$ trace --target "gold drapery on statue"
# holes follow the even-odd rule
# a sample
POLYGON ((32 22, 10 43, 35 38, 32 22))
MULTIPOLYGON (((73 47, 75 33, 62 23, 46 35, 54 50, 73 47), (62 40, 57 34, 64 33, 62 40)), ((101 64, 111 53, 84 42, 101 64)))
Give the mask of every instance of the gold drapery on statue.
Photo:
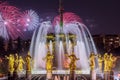
POLYGON ((74 55, 74 51, 72 54, 68 56, 70 60, 70 62, 69 66, 71 71, 76 69, 76 61, 80 59, 78 58, 77 58, 75 54, 74 55))
POLYGON ((31 58, 30 53, 29 51, 26 57, 26 69, 27 71, 31 71, 31 69, 32 57, 31 58))
POLYGON ((50 52, 49 50, 45 58, 42 59, 45 60, 46 60, 46 70, 48 71, 52 71, 53 63, 53 61, 54 55, 50 53, 50 52))

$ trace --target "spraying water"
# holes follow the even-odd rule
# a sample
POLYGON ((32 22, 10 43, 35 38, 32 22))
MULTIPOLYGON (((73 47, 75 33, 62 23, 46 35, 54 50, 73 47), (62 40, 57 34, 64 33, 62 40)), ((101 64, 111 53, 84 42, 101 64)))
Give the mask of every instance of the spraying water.
MULTIPOLYGON (((92 38, 90 33, 86 26, 82 23, 72 19, 73 20, 67 21, 68 22, 63 24, 62 32, 61 34, 61 29, 59 23, 57 22, 53 25, 48 21, 41 23, 40 28, 38 30, 37 29, 32 37, 36 39, 32 39, 30 50, 31 54, 34 59, 34 69, 40 70, 41 69, 45 69, 45 61, 43 59, 46 55, 48 50, 53 54, 55 55, 54 57, 55 59, 54 64, 55 69, 60 70, 64 70, 64 66, 63 66, 65 58, 65 54, 71 54, 73 51, 77 57, 81 59, 77 61, 77 69, 82 70, 90 70, 89 65, 89 57, 91 52, 95 53, 96 55, 97 51, 92 38), (54 35, 55 35, 55 41, 49 40, 48 42, 46 36, 51 33, 54 35), (74 36, 71 40, 70 36, 72 36, 69 34, 73 34, 75 37, 74 36), (49 42, 49 48, 47 47, 47 43, 49 42), (56 44, 53 44, 54 43, 56 44)), ((79 17, 76 18, 79 20, 81 20, 77 18, 79 17)))
MULTIPOLYGON (((65 35, 65 41, 61 41, 59 37, 56 37, 56 44, 54 45, 52 44, 52 41, 49 42, 49 48, 46 47, 47 41, 46 43, 46 38, 47 34, 50 34, 48 33, 53 31, 49 31, 53 28, 51 24, 49 23, 51 22, 43 22, 40 27, 38 31, 36 31, 37 35, 33 35, 33 38, 37 38, 35 39, 31 39, 34 40, 31 44, 31 46, 30 50, 34 59, 35 62, 34 67, 36 69, 45 69, 45 61, 42 59, 46 56, 48 49, 52 53, 54 53, 55 56, 56 63, 54 63, 58 65, 54 66, 57 68, 55 69, 63 69, 64 54, 66 53, 71 54, 72 51, 74 51, 74 52, 78 58, 80 58, 79 62, 78 60, 77 63, 77 68, 82 70, 87 69, 89 69, 89 66, 88 59, 91 52, 97 53, 94 43, 91 36, 86 27, 84 24, 76 22, 72 23, 67 23, 69 24, 64 25, 63 30, 64 35, 65 33, 64 37, 65 35), (76 35, 76 39, 75 37, 74 42, 77 44, 73 47, 72 48, 72 43, 69 39, 67 35, 70 33, 76 35), (53 51, 53 47, 53 46, 55 46, 54 49, 55 48, 54 52, 53 51), (66 44, 66 48, 65 46, 64 44, 66 44), (34 49, 33 47, 34 45, 34 49)), ((54 34, 56 35, 60 32, 60 28, 59 25, 56 25, 54 34)), ((60 34, 59 36, 61 36, 60 34)))

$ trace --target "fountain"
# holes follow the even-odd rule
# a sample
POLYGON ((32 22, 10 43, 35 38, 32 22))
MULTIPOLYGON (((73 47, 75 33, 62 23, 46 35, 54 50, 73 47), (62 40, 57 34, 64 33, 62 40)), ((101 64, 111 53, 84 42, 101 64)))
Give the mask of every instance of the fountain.
MULTIPOLYGON (((41 70, 45 69, 45 61, 43 61, 43 58, 46 56, 47 52, 48 51, 49 51, 54 54, 55 58, 54 59, 55 64, 54 65, 55 70, 64 70, 63 61, 64 63, 65 58, 65 54, 71 54, 72 51, 74 51, 74 52, 79 59, 81 60, 77 61, 77 69, 80 70, 85 71, 87 68, 88 72, 90 70, 89 65, 88 59, 90 55, 91 52, 96 53, 97 53, 93 40, 90 33, 87 28, 82 22, 76 21, 74 20, 67 23, 66 24, 63 18, 63 31, 64 32, 60 33, 60 29, 61 29, 59 24, 58 21, 56 21, 56 17, 54 21, 54 26, 53 25, 50 21, 46 21, 41 23, 40 27, 34 33, 31 44, 30 49, 31 55, 33 58, 35 63, 34 64, 34 70, 41 70), (55 24, 55 20, 56 22, 55 24)), ((73 13, 65 13, 62 15, 67 16, 65 15, 77 16, 73 13)), ((75 18, 74 16, 73 18, 75 18)))
MULTIPOLYGON (((84 73, 88 73, 90 72, 89 61, 88 62, 91 51, 92 52, 96 54, 97 53, 96 48, 94 44, 93 40, 89 31, 87 27, 85 26, 80 18, 80 17, 73 13, 69 12, 63 13, 63 9, 61 0, 60 1, 59 11, 60 15, 56 17, 55 16, 53 23, 50 21, 45 21, 41 23, 39 28, 34 32, 33 37, 31 42, 30 51, 32 58, 33 56, 34 63, 33 72, 41 74, 40 73, 41 71, 42 75, 44 71, 46 75, 46 69, 45 71, 46 65, 45 67, 46 62, 43 59, 47 54, 48 51, 50 51, 50 53, 54 55, 53 63, 54 61, 53 68, 53 74, 65 74, 69 68, 69 66, 67 67, 63 64, 68 64, 71 62, 66 57, 67 53, 69 55, 71 55, 73 51, 75 54, 80 60, 77 61, 76 66, 76 71, 84 73)), ((96 62, 97 64, 97 59, 96 62)), ((69 74, 69 71, 68 72, 69 74)))

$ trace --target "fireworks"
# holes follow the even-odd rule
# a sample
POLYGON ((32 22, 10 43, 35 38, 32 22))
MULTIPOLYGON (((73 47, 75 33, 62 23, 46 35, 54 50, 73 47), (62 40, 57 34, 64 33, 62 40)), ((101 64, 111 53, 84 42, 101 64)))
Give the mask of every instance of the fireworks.
POLYGON ((22 36, 22 30, 26 30, 30 31, 33 30, 38 27, 39 23, 39 17, 35 11, 31 10, 27 10, 22 14, 19 9, 15 7, 10 5, 6 2, 0 2, 0 36, 1 36, 6 40, 10 39, 8 38, 15 39, 22 36))
POLYGON ((1 3, 0 6, 0 36, 1 36, 6 40, 7 40, 11 37, 13 39, 15 39, 22 35, 22 33, 20 29, 18 29, 20 28, 16 26, 17 24, 17 20, 20 15, 19 9, 13 6, 7 5, 7 3, 1 3))
POLYGON ((31 10, 27 10, 24 12, 23 13, 19 21, 21 25, 22 26, 29 31, 33 30, 38 27, 39 23, 39 17, 35 11, 31 10))
MULTIPOLYGON (((39 26, 40 22, 39 16, 38 15, 35 11, 31 10, 27 10, 22 13, 21 13, 19 9, 15 7, 10 5, 6 2, 0 2, 0 36, 1 36, 7 40, 10 38, 13 39, 15 39, 22 36, 23 30, 31 31, 35 29, 39 26)), ((63 24, 74 22, 82 22, 82 21, 79 16, 76 15, 76 14, 69 12, 67 12, 63 14, 63 24)), ((60 22, 60 16, 58 16, 54 18, 53 25, 54 26, 58 23, 60 22)))
MULTIPOLYGON (((63 14, 63 24, 74 22, 82 22, 82 21, 79 16, 76 15, 76 14, 69 12, 67 12, 63 14)), ((60 16, 58 16, 54 18, 53 24, 54 26, 58 23, 60 22, 60 16)))

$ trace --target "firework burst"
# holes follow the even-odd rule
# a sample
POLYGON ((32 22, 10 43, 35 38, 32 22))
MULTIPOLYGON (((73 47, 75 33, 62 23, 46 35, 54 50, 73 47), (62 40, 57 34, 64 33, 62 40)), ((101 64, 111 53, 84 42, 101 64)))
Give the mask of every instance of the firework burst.
POLYGON ((0 6, 0 35, 3 35, 1 36, 7 40, 7 38, 8 40, 10 36, 12 39, 15 39, 19 37, 20 35, 21 37, 22 32, 21 31, 17 26, 17 20, 20 15, 19 9, 13 6, 7 5, 7 3, 1 3, 0 6))
MULTIPOLYGON (((67 12, 63 14, 63 24, 74 22, 82 22, 81 18, 74 13, 68 12, 67 12)), ((60 22, 60 15, 59 15, 55 17, 53 23, 54 26, 58 23, 60 22)))
POLYGON ((19 20, 21 26, 25 28, 25 29, 29 31, 33 30, 38 27, 39 23, 39 17, 37 13, 35 11, 31 10, 25 10, 27 11, 23 12, 23 14, 22 14, 20 19, 19 20))

